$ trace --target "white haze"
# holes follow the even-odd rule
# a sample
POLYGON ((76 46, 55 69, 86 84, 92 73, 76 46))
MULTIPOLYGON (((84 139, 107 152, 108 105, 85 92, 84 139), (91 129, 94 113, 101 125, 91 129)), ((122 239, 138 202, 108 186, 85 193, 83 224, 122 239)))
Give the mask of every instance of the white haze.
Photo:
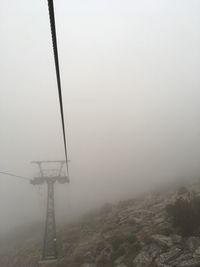
MULTIPOLYGON (((200 172, 200 107, 199 103, 200 95, 200 16, 200 2, 196 0, 76 0, 72 1, 58 0, 55 5, 58 41, 68 148, 70 163, 70 185, 56 186, 56 205, 58 221, 75 215, 106 202, 124 199, 157 186, 170 183, 176 179, 196 177, 200 172)), ((35 172, 29 161, 48 159, 64 159, 64 151, 52 48, 48 16, 47 1, 32 0, 1 0, 0 17, 0 59, 0 170, 8 171, 33 178, 35 172)), ((38 221, 43 221, 45 208, 45 186, 41 190, 42 196, 36 192, 38 190, 25 181, 0 174, 0 232, 4 232, 17 226, 38 221)))

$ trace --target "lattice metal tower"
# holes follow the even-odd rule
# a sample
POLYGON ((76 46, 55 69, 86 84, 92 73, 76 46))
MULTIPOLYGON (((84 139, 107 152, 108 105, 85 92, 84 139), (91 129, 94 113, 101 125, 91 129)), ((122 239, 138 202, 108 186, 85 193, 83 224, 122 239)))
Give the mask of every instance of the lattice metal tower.
POLYGON ((46 216, 45 229, 44 240, 42 256, 42 261, 49 261, 58 259, 58 250, 57 246, 56 227, 55 219, 54 198, 54 184, 57 182, 63 184, 69 182, 69 178, 65 175, 62 174, 63 168, 66 162, 67 161, 34 161, 36 162, 31 162, 38 165, 40 173, 39 177, 35 177, 35 178, 31 180, 31 184, 34 185, 40 185, 46 183, 47 185, 47 203, 46 216), (59 168, 51 170, 48 169, 46 170, 43 169, 43 164, 50 164, 54 163, 59 164, 59 168), (47 175, 45 171, 51 172, 51 175, 47 175))

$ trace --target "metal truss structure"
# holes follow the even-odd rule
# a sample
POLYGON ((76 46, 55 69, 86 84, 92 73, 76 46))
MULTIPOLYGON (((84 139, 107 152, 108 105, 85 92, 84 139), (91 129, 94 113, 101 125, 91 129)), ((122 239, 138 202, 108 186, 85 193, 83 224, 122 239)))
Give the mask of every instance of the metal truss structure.
POLYGON ((47 185, 47 201, 46 218, 45 227, 44 240, 42 256, 42 261, 46 261, 57 260, 58 258, 58 250, 56 232, 55 214, 54 201, 54 186, 56 182, 63 184, 69 182, 69 178, 65 175, 62 174, 63 168, 66 162, 66 161, 61 160, 63 161, 39 161, 31 162, 38 165, 40 173, 40 175, 31 180, 31 184, 34 185, 40 185, 46 183, 47 185), (48 169, 48 171, 52 171, 50 175, 45 174, 46 169, 45 171, 43 168, 43 164, 53 164, 55 163, 59 165, 59 168, 53 170, 53 171, 48 169))

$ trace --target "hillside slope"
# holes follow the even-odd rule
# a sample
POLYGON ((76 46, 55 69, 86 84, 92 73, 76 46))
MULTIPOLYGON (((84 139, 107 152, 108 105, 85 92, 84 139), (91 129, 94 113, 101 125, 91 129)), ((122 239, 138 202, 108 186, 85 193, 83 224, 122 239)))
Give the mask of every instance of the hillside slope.
MULTIPOLYGON (((60 267, 168 267, 172 266, 183 267, 196 267, 200 266, 200 237, 197 235, 182 236, 172 225, 172 219, 166 211, 166 206, 175 202, 177 198, 188 198, 188 192, 193 194, 197 187, 191 187, 185 192, 170 190, 159 192, 150 193, 135 199, 126 200, 115 205, 107 204, 99 210, 86 215, 78 222, 68 225, 60 231, 63 246, 62 253, 63 259, 56 265, 60 267)), ((0 255, 0 266, 9 267, 35 267, 40 257, 41 239, 33 236, 23 238, 23 242, 10 245, 1 244, 0 255)))

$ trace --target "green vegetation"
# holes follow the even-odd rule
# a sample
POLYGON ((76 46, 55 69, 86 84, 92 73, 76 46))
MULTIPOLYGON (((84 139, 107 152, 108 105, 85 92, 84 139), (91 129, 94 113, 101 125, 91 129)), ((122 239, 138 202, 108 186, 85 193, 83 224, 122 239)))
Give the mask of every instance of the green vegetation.
POLYGON ((172 217, 172 222, 174 227, 178 232, 180 234, 183 236, 187 236, 191 235, 198 234, 200 229, 200 223, 199 225, 200 219, 200 197, 193 197, 193 198, 189 200, 181 198, 178 198, 174 204, 169 204, 166 208, 167 213, 172 217))

